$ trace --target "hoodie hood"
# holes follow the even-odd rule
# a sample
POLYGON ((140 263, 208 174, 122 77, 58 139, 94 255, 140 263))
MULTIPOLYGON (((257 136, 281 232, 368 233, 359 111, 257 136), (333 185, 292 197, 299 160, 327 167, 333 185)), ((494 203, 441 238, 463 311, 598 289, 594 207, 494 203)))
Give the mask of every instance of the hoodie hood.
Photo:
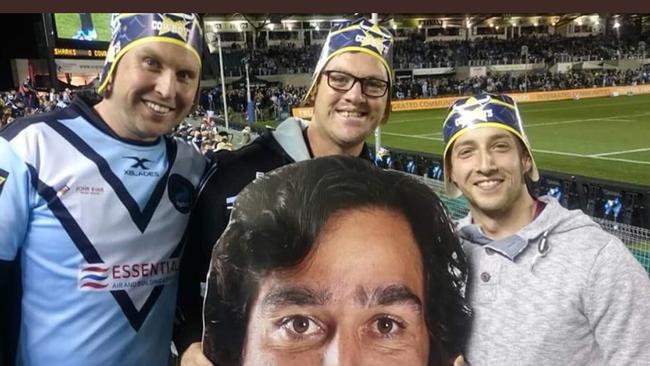
POLYGON ((289 118, 284 121, 272 132, 272 136, 288 156, 296 162, 310 159, 311 157, 308 149, 303 137, 303 130, 308 127, 308 123, 304 120, 296 118, 289 118))
MULTIPOLYGON (((284 153, 290 157, 295 162, 311 159, 312 157, 307 146, 303 132, 308 127, 309 122, 301 119, 292 117, 282 122, 276 129, 271 132, 274 141, 277 145, 267 139, 267 146, 277 151, 281 154, 284 153)), ((365 142, 359 157, 372 162, 372 155, 365 142)))
POLYGON ((472 223, 471 213, 462 219, 458 221, 459 236, 465 240, 488 247, 504 255, 512 260, 527 248, 530 243, 537 243, 541 253, 550 250, 550 248, 543 248, 542 242, 549 238, 587 227, 592 227, 600 230, 600 226, 580 210, 568 210, 562 207, 557 200, 549 196, 542 196, 537 199, 546 204, 542 212, 530 223, 513 235, 499 240, 492 240, 484 235, 479 224, 472 223))

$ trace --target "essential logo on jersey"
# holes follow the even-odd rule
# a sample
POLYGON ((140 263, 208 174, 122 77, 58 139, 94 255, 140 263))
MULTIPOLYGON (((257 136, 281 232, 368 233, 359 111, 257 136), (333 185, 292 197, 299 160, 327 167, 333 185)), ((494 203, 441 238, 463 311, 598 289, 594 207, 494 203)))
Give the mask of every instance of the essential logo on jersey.
POLYGON ((2 191, 6 181, 8 179, 9 173, 10 172, 0 169, 0 194, 2 194, 2 191))
POLYGON ((194 199, 194 187, 190 181, 178 174, 173 174, 169 177, 168 186, 168 191, 169 199, 178 211, 185 214, 189 213, 194 199))
POLYGON ((130 169, 125 169, 124 175, 133 176, 159 177, 160 175, 159 173, 154 171, 150 171, 150 167, 148 164, 154 162, 146 158, 140 158, 136 156, 125 156, 122 158, 133 160, 134 162, 130 167, 130 169))
POLYGON ((78 276, 78 289, 82 291, 103 291, 124 290, 145 287, 152 287, 165 284, 171 281, 177 273, 179 268, 179 262, 178 258, 164 260, 159 262, 125 263, 108 265, 104 264, 92 264, 83 266, 79 269, 78 276))
POLYGON ((108 274, 109 268, 102 266, 87 266, 81 268, 79 274, 79 288, 82 290, 100 290, 105 289, 108 285, 108 274))

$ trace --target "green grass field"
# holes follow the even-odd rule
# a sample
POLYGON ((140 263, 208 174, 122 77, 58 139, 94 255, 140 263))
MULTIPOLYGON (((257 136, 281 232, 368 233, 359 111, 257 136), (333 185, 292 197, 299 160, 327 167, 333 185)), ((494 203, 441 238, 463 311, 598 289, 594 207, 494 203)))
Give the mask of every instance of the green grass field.
MULTIPOLYGON (((529 103, 519 104, 521 116, 532 146, 537 165, 540 169, 641 185, 650 186, 650 95, 638 95, 551 102, 529 103)), ((441 155, 443 150, 441 127, 446 111, 442 109, 393 113, 387 125, 382 127, 382 146, 432 153, 441 155)), ((374 143, 374 137, 368 140, 374 143)))
MULTIPOLYGON (((72 39, 75 34, 80 30, 80 23, 81 25, 79 14, 75 13, 55 13, 54 15, 58 38, 68 39, 72 39)), ((110 30, 110 13, 92 13, 91 17, 98 36, 97 41, 101 41, 110 42, 111 37, 110 30)))

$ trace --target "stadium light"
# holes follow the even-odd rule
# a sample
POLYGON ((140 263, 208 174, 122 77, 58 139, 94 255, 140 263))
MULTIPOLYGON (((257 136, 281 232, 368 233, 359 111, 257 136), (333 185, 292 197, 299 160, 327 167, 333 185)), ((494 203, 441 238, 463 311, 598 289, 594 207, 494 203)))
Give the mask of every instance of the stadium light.
POLYGON ((599 23, 599 16, 597 15, 593 15, 591 18, 592 22, 596 25, 600 24, 599 23))

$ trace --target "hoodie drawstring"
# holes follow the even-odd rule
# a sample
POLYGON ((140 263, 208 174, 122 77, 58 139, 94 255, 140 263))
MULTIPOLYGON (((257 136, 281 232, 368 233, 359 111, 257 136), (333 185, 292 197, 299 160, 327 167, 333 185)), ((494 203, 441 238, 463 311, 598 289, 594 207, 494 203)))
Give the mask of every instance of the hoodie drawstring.
POLYGON ((547 239, 549 231, 547 229, 542 235, 542 237, 538 245, 538 252, 531 263, 530 270, 532 273, 534 268, 534 267, 537 262, 539 258, 542 258, 546 256, 550 250, 550 246, 548 243, 548 239, 547 239))

